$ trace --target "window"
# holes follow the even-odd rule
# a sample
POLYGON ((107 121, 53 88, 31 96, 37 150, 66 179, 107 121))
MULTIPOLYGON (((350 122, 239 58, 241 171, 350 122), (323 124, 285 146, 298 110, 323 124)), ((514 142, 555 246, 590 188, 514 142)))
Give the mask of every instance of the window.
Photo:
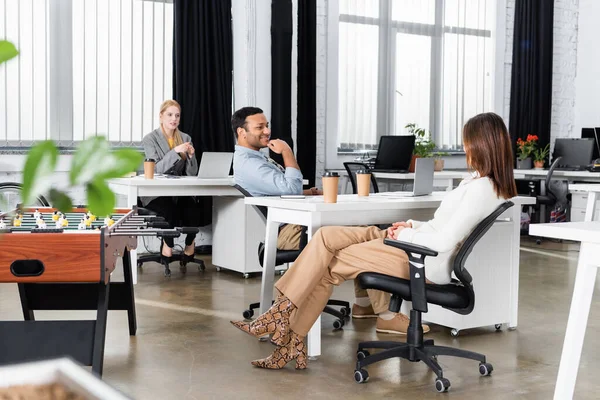
POLYGON ((336 143, 338 152, 364 150, 376 148, 381 135, 397 135, 406 134, 405 124, 414 123, 432 132, 432 137, 439 149, 462 150, 462 127, 467 119, 478 113, 494 110, 493 91, 494 84, 496 0, 336 0, 328 11, 336 13, 336 18, 330 17, 329 36, 335 28, 334 36, 337 40, 337 48, 328 47, 328 51, 335 51, 336 83, 327 87, 337 99, 336 122, 336 143))
POLYGON ((116 144, 130 145, 139 143, 144 135, 157 126, 158 109, 163 100, 172 97, 173 0, 18 0, 0 0, 0 35, 15 43, 20 52, 19 56, 0 67, 0 146, 28 146, 37 141, 54 138, 61 146, 69 147, 90 136, 103 135, 116 144))

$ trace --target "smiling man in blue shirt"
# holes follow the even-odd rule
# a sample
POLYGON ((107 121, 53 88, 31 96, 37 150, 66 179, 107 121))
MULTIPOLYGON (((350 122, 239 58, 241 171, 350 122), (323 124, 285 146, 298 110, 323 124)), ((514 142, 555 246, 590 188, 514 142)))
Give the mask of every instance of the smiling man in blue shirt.
MULTIPOLYGON (((278 139, 270 140, 271 133, 268 122, 262 110, 256 107, 244 107, 234 113, 232 117, 232 128, 237 137, 237 143, 235 150, 233 164, 235 182, 254 196, 305 195, 314 195, 323 194, 320 190, 313 188, 306 190, 301 189, 303 177, 292 150, 286 142, 278 139), (266 147, 278 154, 282 155, 284 166, 280 165, 259 150, 266 147)), ((277 249, 286 250, 298 249, 300 238, 301 227, 294 225, 286 225, 280 231, 277 249)))

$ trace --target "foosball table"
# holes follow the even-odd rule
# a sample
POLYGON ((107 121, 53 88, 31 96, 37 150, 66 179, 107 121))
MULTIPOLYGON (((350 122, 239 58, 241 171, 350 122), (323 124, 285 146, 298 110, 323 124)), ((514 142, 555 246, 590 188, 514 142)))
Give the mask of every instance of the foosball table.
POLYGON ((83 208, 76 208, 64 215, 52 208, 26 209, 0 214, 0 283, 17 283, 24 317, 24 321, 0 321, 0 364, 65 356, 69 356, 83 364, 92 366, 92 372, 102 375, 105 336, 108 310, 127 310, 130 335, 135 335, 137 329, 132 274, 129 251, 136 248, 138 236, 179 237, 182 229, 170 228, 162 218, 151 215, 144 215, 144 209, 133 209, 119 209, 109 216, 102 218, 97 218, 83 208), (48 321, 35 321, 34 310, 96 310, 96 320, 48 321), (111 274, 115 269, 118 258, 122 258, 124 282, 110 282, 111 274))

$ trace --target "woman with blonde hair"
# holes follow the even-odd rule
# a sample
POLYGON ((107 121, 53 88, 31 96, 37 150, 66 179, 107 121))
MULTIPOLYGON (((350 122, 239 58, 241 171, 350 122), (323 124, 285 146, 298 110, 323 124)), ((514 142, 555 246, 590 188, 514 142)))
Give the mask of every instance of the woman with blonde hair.
MULTIPOLYGON (((447 284, 451 281, 452 260, 461 243, 477 225, 503 202, 517 195, 513 174, 513 156, 510 138, 503 120, 495 113, 484 113, 471 118, 465 125, 463 131, 463 141, 468 166, 473 170, 473 176, 462 181, 459 186, 447 194, 430 221, 422 222, 411 220, 394 223, 387 231, 373 227, 324 227, 318 230, 293 265, 275 285, 279 295, 271 308, 251 322, 231 322, 238 328, 256 337, 272 334, 271 341, 278 346, 270 357, 252 362, 254 366, 271 369, 282 369, 289 361, 296 360, 296 369, 304 369, 307 365, 306 348, 304 344, 304 338, 326 305, 334 286, 356 278, 361 272, 377 272, 409 280, 409 266, 407 254, 401 250, 383 243, 386 237, 425 246, 437 251, 440 255, 426 259, 425 270, 426 278, 434 284, 447 284)), ((409 317, 399 313, 395 315, 408 329, 409 317)), ((379 313, 387 310, 374 310, 379 313)))
MULTIPOLYGON (((155 172, 159 174, 195 176, 198 171, 198 164, 195 155, 195 149, 188 134, 181 132, 178 128, 180 121, 181 107, 176 100, 166 100, 161 105, 159 115, 159 127, 145 136, 142 141, 146 159, 155 160, 155 172)), ((144 207, 154 211, 161 216, 172 226, 184 226, 197 227, 203 225, 199 218, 198 205, 195 197, 178 197, 163 196, 159 197, 141 197, 140 199, 144 207)), ((195 252, 195 234, 187 234, 185 241, 185 249, 181 259, 185 263, 193 261, 195 252)), ((166 267, 170 263, 174 244, 173 238, 165 238, 161 245, 161 261, 166 267)))

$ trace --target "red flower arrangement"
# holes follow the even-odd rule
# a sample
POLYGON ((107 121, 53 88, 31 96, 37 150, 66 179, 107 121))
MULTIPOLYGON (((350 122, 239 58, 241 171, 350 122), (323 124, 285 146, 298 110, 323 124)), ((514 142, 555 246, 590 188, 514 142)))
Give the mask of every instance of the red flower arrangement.
POLYGON ((518 160, 522 160, 528 158, 535 149, 539 139, 537 135, 528 134, 526 140, 522 140, 521 138, 517 139, 518 160))

